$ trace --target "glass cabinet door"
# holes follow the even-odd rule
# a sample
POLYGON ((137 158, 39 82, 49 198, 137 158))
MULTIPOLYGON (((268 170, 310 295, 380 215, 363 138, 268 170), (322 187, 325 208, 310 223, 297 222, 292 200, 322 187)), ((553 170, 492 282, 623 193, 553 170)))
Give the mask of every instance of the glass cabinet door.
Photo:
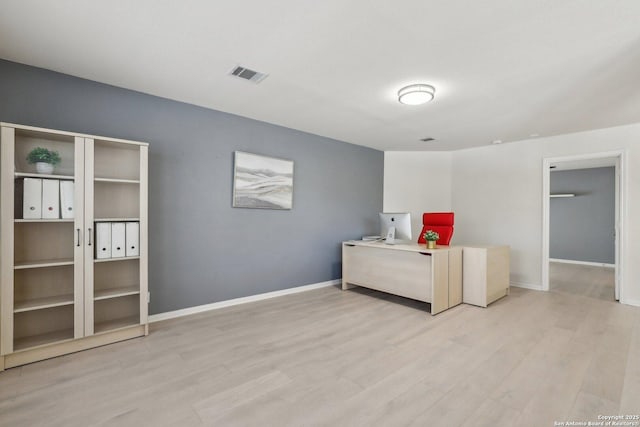
POLYGON ((97 139, 86 139, 85 164, 86 171, 85 184, 85 195, 86 199, 85 216, 95 238, 95 247, 86 249, 85 256, 88 261, 85 267, 85 282, 87 286, 85 297, 85 335, 97 334, 141 324, 141 308, 143 299, 146 307, 146 293, 141 295, 141 271, 147 271, 141 268, 140 245, 141 199, 145 194, 146 176, 141 165, 141 153, 147 149, 139 144, 97 139))
POLYGON ((84 238, 83 198, 84 176, 84 139, 70 134, 3 126, 1 135, 2 153, 2 200, 1 223, 3 240, 2 253, 2 353, 6 354, 43 345, 84 336, 83 246, 84 238))

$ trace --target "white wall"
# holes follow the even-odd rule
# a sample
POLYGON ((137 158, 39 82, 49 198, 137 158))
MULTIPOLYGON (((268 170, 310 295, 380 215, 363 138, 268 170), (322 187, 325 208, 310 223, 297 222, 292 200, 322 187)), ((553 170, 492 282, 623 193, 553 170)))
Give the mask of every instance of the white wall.
POLYGON ((452 206, 456 216, 455 229, 460 243, 506 244, 511 246, 511 284, 537 288, 540 283, 541 265, 541 237, 542 221, 541 178, 542 162, 540 152, 542 141, 533 141, 529 143, 522 142, 457 151, 454 157, 454 172, 452 176, 452 206))
POLYGON ((511 246, 511 281, 514 285, 541 289, 542 261, 542 158, 624 150, 626 155, 624 193, 626 203, 625 248, 622 303, 640 305, 640 263, 636 262, 640 251, 640 189, 640 124, 626 126, 477 148, 446 153, 438 152, 385 152, 384 209, 391 211, 409 210, 414 216, 426 211, 454 210, 455 216, 454 244, 472 243, 507 244, 511 246))
POLYGON ((540 289, 542 284, 542 168, 543 158, 623 150, 626 154, 626 221, 624 269, 622 278, 625 286, 621 302, 640 306, 640 264, 636 262, 640 249, 640 240, 634 237, 640 235, 640 166, 640 124, 625 126, 572 134, 454 152, 452 173, 452 206, 456 214, 456 232, 460 241, 509 244, 511 248, 511 280, 513 284, 540 289))
POLYGON ((411 212, 413 237, 416 242, 422 227, 422 213, 428 212, 451 211, 451 180, 452 152, 385 152, 384 159, 384 185, 383 208, 385 212, 411 212))

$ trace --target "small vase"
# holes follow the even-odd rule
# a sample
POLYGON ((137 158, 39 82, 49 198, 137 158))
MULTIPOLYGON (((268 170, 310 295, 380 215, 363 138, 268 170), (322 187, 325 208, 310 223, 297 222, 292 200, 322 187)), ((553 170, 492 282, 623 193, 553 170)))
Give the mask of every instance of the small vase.
POLYGON ((427 240, 427 248, 430 249, 435 249, 436 247, 436 241, 432 240, 427 240))
POLYGON ((52 174, 54 169, 54 168, 53 164, 42 162, 38 162, 37 161, 36 166, 37 173, 46 174, 52 174))

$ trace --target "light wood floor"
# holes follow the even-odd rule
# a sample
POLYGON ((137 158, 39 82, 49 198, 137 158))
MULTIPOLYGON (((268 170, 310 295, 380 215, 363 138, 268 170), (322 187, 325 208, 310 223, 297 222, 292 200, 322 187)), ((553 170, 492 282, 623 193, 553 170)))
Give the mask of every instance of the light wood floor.
POLYGON ((573 294, 610 301, 615 301, 614 285, 615 269, 611 268, 594 266, 553 262, 549 262, 549 275, 550 289, 553 291, 573 294))
POLYGON ((640 408, 640 309, 579 295, 512 289, 511 295, 484 309, 464 304, 431 318, 423 304, 360 289, 344 291, 331 287, 153 324, 150 336, 12 369, 0 374, 0 425, 5 426, 285 426, 553 426, 553 421, 595 421, 597 415, 638 414, 640 408))

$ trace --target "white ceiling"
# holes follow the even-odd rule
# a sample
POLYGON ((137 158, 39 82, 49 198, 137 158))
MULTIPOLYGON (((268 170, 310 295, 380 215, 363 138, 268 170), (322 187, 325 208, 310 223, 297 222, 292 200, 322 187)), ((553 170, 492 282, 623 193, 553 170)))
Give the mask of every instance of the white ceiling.
POLYGON ((382 150, 451 150, 489 144, 494 140, 511 141, 527 139, 534 135, 546 136, 640 122, 640 1, 636 0, 457 0, 272 0, 268 1, 172 0, 0 0, 0 57, 134 90, 199 105, 382 150), (436 86, 435 101, 415 108, 397 103, 396 90, 410 83, 427 83, 436 86), (268 78, 257 85, 227 75, 236 64, 270 74, 268 78), (418 139, 431 136, 437 141, 426 143, 418 139))

